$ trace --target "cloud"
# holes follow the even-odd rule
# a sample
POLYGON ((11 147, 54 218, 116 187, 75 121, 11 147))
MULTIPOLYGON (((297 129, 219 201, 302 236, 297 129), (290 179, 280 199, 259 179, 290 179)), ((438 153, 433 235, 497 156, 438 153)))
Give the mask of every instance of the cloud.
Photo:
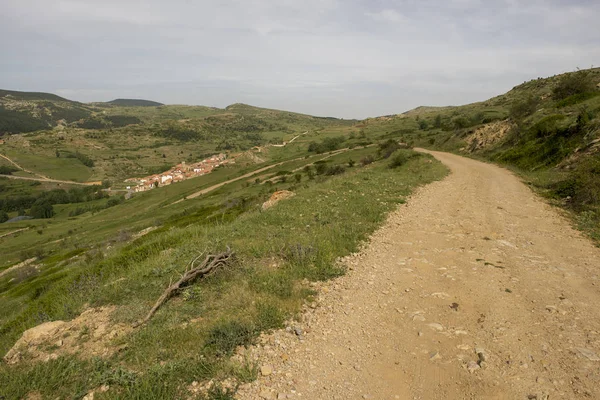
POLYGON ((399 12, 395 10, 391 9, 386 9, 376 12, 367 12, 366 15, 371 18, 377 21, 384 21, 396 23, 402 22, 406 22, 409 20, 399 12))
POLYGON ((480 100, 499 94, 524 80, 589 66, 600 57, 600 31, 596 27, 600 14, 600 3, 592 1, 540 0, 449 0, 345 0, 223 0, 218 2, 178 0, 167 2, 159 0, 3 0, 0 6, 0 50, 4 56, 0 60, 0 88, 54 91, 83 101, 106 100, 116 97, 147 97, 163 102, 202 104, 221 106, 240 101, 322 115, 362 117, 399 112, 423 104, 456 104, 480 100))

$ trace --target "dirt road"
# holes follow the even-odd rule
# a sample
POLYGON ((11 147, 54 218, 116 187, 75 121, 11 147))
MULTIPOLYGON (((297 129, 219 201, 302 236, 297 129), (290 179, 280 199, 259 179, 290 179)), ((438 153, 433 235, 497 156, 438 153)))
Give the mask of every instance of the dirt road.
POLYGON ((39 178, 25 177, 10 175, 0 175, 1 177, 10 179, 25 180, 32 181, 45 182, 65 184, 80 186, 89 186, 98 185, 98 182, 89 182, 83 183, 71 181, 59 180, 48 178, 39 178))
POLYGON ((351 269, 346 276, 318 286, 319 294, 315 304, 306 307, 302 322, 261 338, 262 345, 248 350, 246 356, 255 359, 264 367, 257 382, 242 386, 238 398, 374 399, 600 399, 600 250, 578 232, 556 210, 539 199, 511 173, 498 167, 444 153, 432 153, 452 170, 452 174, 444 180, 422 188, 392 215, 361 253, 343 260, 351 269))

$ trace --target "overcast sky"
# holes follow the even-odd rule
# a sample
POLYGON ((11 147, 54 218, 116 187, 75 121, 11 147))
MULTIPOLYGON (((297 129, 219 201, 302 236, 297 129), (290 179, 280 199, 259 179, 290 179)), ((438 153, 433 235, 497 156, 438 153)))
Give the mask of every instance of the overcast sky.
POLYGON ((420 105, 456 105, 485 99, 504 92, 525 80, 600 64, 600 0, 405 0, 212 0, 0 0, 0 88, 31 91, 49 91, 79 101, 105 101, 120 97, 144 98, 170 104, 196 104, 222 107, 237 102, 327 116, 354 118, 399 113, 420 105))

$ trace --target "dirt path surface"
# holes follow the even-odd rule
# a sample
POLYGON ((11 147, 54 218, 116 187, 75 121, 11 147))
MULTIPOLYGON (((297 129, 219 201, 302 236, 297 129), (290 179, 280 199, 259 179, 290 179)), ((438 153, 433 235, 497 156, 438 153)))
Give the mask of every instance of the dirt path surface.
POLYGON ((435 156, 451 169, 452 174, 445 179, 422 188, 413 195, 408 203, 392 214, 362 252, 342 261, 351 269, 342 278, 314 286, 319 293, 314 303, 306 306, 301 323, 261 337, 260 344, 237 356, 257 360, 261 368, 259 381, 241 387, 238 395, 240 399, 555 399, 600 399, 600 250, 578 232, 553 208, 539 199, 513 175, 504 169, 454 155, 434 152, 435 156))
MULTIPOLYGON (((89 182, 83 183, 71 181, 59 180, 47 178, 39 178, 25 177, 10 175, 0 175, 2 177, 10 179, 25 180, 31 181, 46 182, 66 184, 80 186, 89 186, 98 185, 98 182, 89 182)), ((24 171, 27 172, 29 171, 24 171)))

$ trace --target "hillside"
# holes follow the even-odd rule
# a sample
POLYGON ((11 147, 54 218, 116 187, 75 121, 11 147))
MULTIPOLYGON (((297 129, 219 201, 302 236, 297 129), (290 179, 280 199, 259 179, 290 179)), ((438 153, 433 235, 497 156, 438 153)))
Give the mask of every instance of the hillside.
MULTIPOLYGON (((420 107, 407 113, 353 121, 234 104, 225 108, 172 105, 149 107, 95 103, 84 105, 66 100, 0 98, 9 109, 45 126, 1 137, 0 148, 0 224, 0 356, 0 398, 71 398, 93 394, 98 398, 167 398, 232 399, 236 391, 263 398, 273 397, 279 372, 293 365, 294 381, 305 393, 322 392, 328 398, 344 394, 304 378, 323 374, 294 350, 315 336, 322 343, 341 344, 342 357, 334 357, 313 342, 306 344, 322 363, 333 363, 330 371, 341 387, 351 374, 374 370, 380 378, 393 367, 399 374, 419 357, 414 397, 433 398, 453 384, 478 395, 497 382, 503 393, 536 389, 550 369, 557 379, 569 381, 563 365, 583 377, 568 389, 593 391, 593 382, 564 350, 547 365, 538 366, 540 336, 554 346, 563 346, 553 317, 569 319, 576 311, 562 314, 554 303, 572 297, 587 324, 581 332, 595 331, 596 312, 581 286, 596 278, 590 270, 593 248, 588 241, 582 245, 561 219, 507 171, 454 155, 437 155, 455 174, 421 191, 379 231, 389 214, 407 201, 417 187, 443 179, 449 170, 432 156, 408 149, 411 145, 443 150, 507 165, 552 202, 569 210, 578 226, 600 240, 600 68, 529 81, 496 98, 464 106, 420 107), (216 155, 227 160, 205 173, 179 181, 161 180, 165 172, 184 168, 216 155), (473 361, 457 350, 458 334, 474 343, 486 342, 492 357, 473 361), (198 267, 205 271, 173 292, 145 323, 140 324, 167 288, 198 267), (504 355, 495 329, 513 319, 525 328, 505 343, 512 353, 504 355), (438 364, 447 367, 448 386, 421 384, 438 364), (52 121, 62 108, 86 111, 77 120, 52 121), (136 192, 132 186, 150 174, 157 178, 151 189, 136 192), (391 326, 383 332, 375 319, 393 314, 391 326), (338 325, 313 325, 305 311, 338 325), (326 282, 349 272, 360 279, 326 282), (379 356, 390 355, 386 368, 378 369, 379 356), (488 310, 504 304, 498 320, 488 310), (527 376, 516 386, 504 377, 527 376), (402 336, 405 351, 397 353, 396 338, 402 336), (510 363, 531 363, 526 373, 510 363), (566 254, 570 248, 580 249, 577 259, 566 254), (320 308, 322 294, 334 302, 320 308), (519 353, 521 346, 539 346, 527 353, 519 353), (352 346, 344 341, 352 331, 352 346), (371 261, 364 265, 361 250, 371 261), (472 386, 475 377, 484 387, 472 386), (565 275, 578 277, 563 283, 565 275)), ((568 336, 582 347, 594 346, 583 338, 568 336)), ((388 385, 370 384, 375 393, 388 385)), ((355 394, 366 397, 359 384, 355 394)))
POLYGON ((577 223, 588 230, 596 239, 600 238, 600 68, 595 68, 532 80, 516 86, 507 93, 485 101, 461 106, 436 108, 422 107, 390 118, 367 120, 363 129, 366 135, 398 136, 416 146, 451 151, 496 162, 514 169, 550 200, 579 214, 577 223))
POLYGON ((0 98, 6 97, 15 100, 27 101, 28 100, 33 100, 65 102, 76 103, 70 100, 66 99, 54 94, 39 92, 27 92, 4 90, 0 89, 0 98))
POLYGON ((107 104, 124 107, 152 107, 163 106, 164 104, 152 101, 140 99, 116 99, 111 101, 107 102, 107 104))
MULTIPOLYGON (((387 142, 375 143, 360 137, 352 123, 271 110, 240 114, 228 110, 168 106, 134 115, 143 122, 119 128, 87 129, 76 127, 11 136, 1 147, 18 166, 27 165, 30 172, 51 175, 77 172, 82 180, 87 174, 139 172, 130 167, 180 162, 191 154, 195 161, 202 151, 211 154, 228 142, 227 156, 235 160, 205 175, 128 196, 125 192, 108 192, 97 186, 71 188, 28 181, 17 187, 7 179, 0 179, 0 208, 8 210, 8 217, 27 214, 35 219, 0 224, 0 244, 4 252, 0 272, 0 354, 6 355, 0 367, 0 394, 8 398, 21 398, 36 393, 43 397, 72 397, 73 393, 84 395, 101 387, 109 398, 184 398, 193 382, 214 379, 230 382, 228 399, 235 385, 255 380, 257 368, 251 360, 232 360, 236 348, 256 342, 261 332, 282 326, 315 294, 309 283, 337 276, 344 273, 335 260, 355 250, 380 225, 388 212, 404 201, 416 186, 444 177, 445 168, 430 157, 420 155, 387 142), (178 280, 187 268, 200 266, 206 254, 219 254, 230 248, 236 256, 221 269, 184 287, 143 326, 134 324, 145 316, 168 284, 178 280), (38 329, 57 327, 55 345, 43 345, 48 336, 37 336, 29 347, 10 350, 25 330, 50 321, 38 329), (289 192, 295 194, 268 209, 281 195, 289 192), (94 163, 86 167, 77 152, 87 155, 94 163), (70 168, 57 166, 58 161, 72 163, 70 168)), ((208 398, 223 398, 220 384, 208 390, 208 398)), ((125 187, 121 180, 112 187, 125 187)))
POLYGON ((0 136, 7 134, 19 133, 36 131, 51 128, 61 124, 73 122, 89 116, 92 111, 87 105, 69 100, 53 94, 32 92, 24 92, 0 90, 0 136))

